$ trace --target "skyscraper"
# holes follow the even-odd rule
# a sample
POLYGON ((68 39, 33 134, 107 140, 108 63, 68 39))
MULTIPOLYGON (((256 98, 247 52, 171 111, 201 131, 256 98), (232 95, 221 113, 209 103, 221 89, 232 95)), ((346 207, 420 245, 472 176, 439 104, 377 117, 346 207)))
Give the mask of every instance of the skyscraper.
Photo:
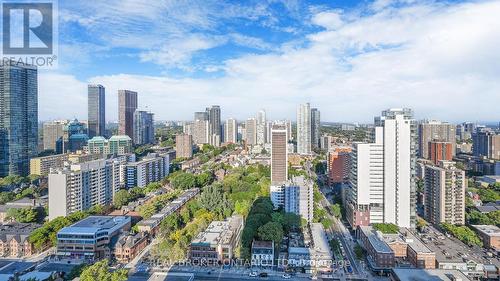
POLYGON ((438 165, 440 161, 444 160, 447 161, 451 161, 453 153, 452 152, 453 147, 451 143, 450 142, 432 141, 430 142, 429 143, 429 155, 428 159, 432 161, 435 165, 438 165))
POLYGON ((83 211, 97 205, 105 206, 111 204, 115 193, 119 190, 121 173, 120 168, 121 161, 114 159, 107 160, 101 159, 72 165, 64 168, 51 171, 48 176, 49 206, 49 221, 60 216, 66 216, 78 211, 83 211))
POLYGON ((439 141, 450 142, 452 146, 452 155, 455 155, 456 139, 456 126, 452 124, 439 121, 431 120, 433 121, 425 121, 419 124, 418 128, 419 146, 419 158, 429 159, 429 143, 432 141, 439 141))
POLYGON ((311 154, 311 112, 310 103, 305 103, 307 104, 302 104, 298 106, 297 113, 297 153, 302 154, 311 154))
POLYGON ((127 135, 131 138, 134 139, 133 125, 133 121, 134 113, 136 110, 138 105, 137 92, 132 91, 128 90, 118 90, 119 108, 119 135, 127 135))
POLYGON ((407 108, 401 109, 390 109, 382 112, 382 116, 375 118, 375 125, 380 130, 376 132, 376 138, 383 143, 384 149, 384 222, 389 223, 393 223, 401 227, 415 227, 416 219, 416 202, 415 179, 416 155, 416 124, 414 119, 412 110, 407 108))
POLYGON ((210 135, 215 135, 219 137, 220 140, 221 138, 221 111, 220 106, 216 105, 213 105, 213 106, 206 109, 207 115, 209 122, 209 131, 210 135))
POLYGON ((206 112, 195 112, 194 115, 194 120, 201 120, 205 121, 208 120, 208 113, 206 112))
POLYGON ((285 212, 290 213, 294 213, 298 215, 309 223, 313 222, 313 192, 313 183, 311 179, 307 179, 303 176, 297 176, 288 181, 283 190, 284 194, 284 205, 283 207, 285 212))
POLYGON ((382 112, 382 117, 375 117, 375 131, 373 143, 355 143, 351 158, 351 166, 348 211, 348 219, 353 226, 361 224, 374 223, 393 223, 401 227, 414 227, 416 222, 415 177, 416 153, 416 128, 411 109, 390 109, 382 112))
POLYGON ((185 158, 187 159, 192 157, 193 155, 193 146, 192 148, 193 143, 193 139, 191 135, 185 134, 177 134, 176 137, 176 158, 185 158))
POLYGON ((247 145, 253 145, 257 144, 257 123, 255 118, 248 118, 246 121, 245 126, 246 136, 245 140, 247 145))
POLYGON ((286 126, 285 124, 273 124, 271 132, 271 185, 280 185, 284 183, 288 178, 288 154, 287 150, 288 138, 286 126))
POLYGON ((57 151, 57 142, 62 140, 64 136, 64 128, 66 124, 67 126, 68 121, 64 120, 60 121, 55 121, 47 122, 43 123, 43 146, 44 150, 52 150, 57 151))
POLYGON ((500 160, 500 135, 495 133, 494 131, 488 128, 477 128, 475 132, 472 134, 473 144, 473 152, 474 156, 481 157, 492 158, 490 159, 500 160))
POLYGON ((237 143, 238 140, 237 135, 237 123, 235 119, 231 118, 230 118, 226 120, 224 134, 225 142, 228 143, 237 143))
POLYGON ((154 135, 154 124, 153 120, 155 114, 144 111, 136 110, 133 116, 133 127, 134 137, 133 139, 135 144, 140 145, 154 143, 155 140, 154 135))
POLYGON ((465 221, 465 193, 466 183, 465 172, 455 167, 454 162, 448 161, 440 161, 438 166, 428 165, 425 166, 424 181, 424 193, 425 203, 424 214, 426 219, 433 224, 447 223, 464 225, 465 221))
POLYGON ((354 143, 350 158, 349 191, 347 196, 346 215, 348 221, 354 228, 360 225, 366 226, 372 223, 384 223, 384 169, 383 165, 384 161, 384 151, 383 144, 379 138, 377 143, 354 143))
POLYGON ((88 134, 89 138, 96 136, 105 136, 105 89, 102 85, 96 84, 89 84, 88 87, 88 134))
POLYGON ((320 138, 320 111, 316 108, 312 108, 311 111, 311 142, 312 148, 319 148, 320 138))
POLYGON ((196 119, 192 125, 193 141, 196 145, 206 144, 209 142, 209 121, 207 120, 202 120, 196 119))
POLYGON ((267 142, 266 129, 266 113, 264 109, 262 109, 258 111, 256 120, 257 124, 256 133, 256 143, 260 145, 262 145, 267 142))
POLYGON ((22 63, 10 62, 4 61, 0 68, 0 177, 16 174, 26 176, 29 172, 29 166, 30 158, 36 156, 38 152, 38 101, 37 68, 34 66, 26 65, 22 63))

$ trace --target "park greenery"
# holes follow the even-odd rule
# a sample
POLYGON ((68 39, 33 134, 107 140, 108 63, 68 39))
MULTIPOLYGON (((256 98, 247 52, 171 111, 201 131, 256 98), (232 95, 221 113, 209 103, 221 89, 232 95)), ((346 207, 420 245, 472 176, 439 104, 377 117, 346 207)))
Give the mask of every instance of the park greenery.
POLYGON ((476 210, 470 210, 470 211, 466 213, 466 217, 469 224, 474 225, 496 225, 500 228, 500 210, 487 213, 482 213, 476 210))
POLYGON ((338 126, 327 126, 323 125, 322 127, 321 125, 321 135, 329 135, 335 137, 340 137, 345 138, 350 141, 365 141, 367 136, 367 130, 363 128, 355 128, 355 130, 343 130, 338 126))
MULTIPOLYGON (((301 220, 297 215, 273 210, 273 206, 269 198, 270 168, 262 165, 248 165, 250 166, 236 168, 218 167, 227 169, 224 178, 214 183, 212 178, 208 180, 200 180, 203 173, 195 176, 195 182, 198 181, 202 190, 197 199, 190 202, 183 207, 179 213, 167 217, 160 225, 161 242, 152 249, 152 258, 161 261, 184 259, 190 242, 199 232, 204 230, 213 220, 223 220, 234 214, 242 215, 246 220, 245 227, 242 234, 240 256, 249 258, 251 243, 254 239, 275 241, 278 245, 284 235, 301 226, 301 220)), ((194 179, 183 176, 183 180, 191 183, 194 179)), ((182 187, 184 183, 175 184, 171 181, 172 186, 182 187)), ((180 171, 174 178, 184 174, 180 171)))
POLYGON ((458 226, 447 223, 445 223, 440 224, 440 225, 443 230, 449 233, 464 243, 470 246, 476 245, 478 246, 482 246, 483 244, 481 240, 473 230, 466 226, 458 226))
POLYGON ((80 281, 108 280, 111 281, 126 281, 128 278, 128 271, 125 269, 119 269, 110 271, 108 265, 108 260, 104 259, 84 268, 81 272, 80 281))
POLYGON ((371 225, 373 226, 373 228, 385 234, 394 234, 398 233, 399 229, 397 225, 390 223, 375 223, 371 225))
POLYGON ((273 205, 269 197, 259 197, 252 205, 252 206, 246 220, 244 229, 242 233, 241 240, 240 257, 244 259, 249 259, 251 251, 251 244, 253 240, 261 240, 274 241, 276 246, 278 246, 285 235, 288 235, 291 231, 296 230, 301 227, 302 221, 298 215, 291 213, 287 213, 280 211, 273 210, 273 205))
POLYGON ((193 200, 182 207, 179 213, 175 213, 169 216, 160 223, 160 243, 154 246, 151 251, 151 257, 158 262, 164 262, 175 261, 185 259, 188 247, 190 242, 200 231, 204 230, 215 217, 213 214, 208 211, 201 208, 197 200, 193 200))

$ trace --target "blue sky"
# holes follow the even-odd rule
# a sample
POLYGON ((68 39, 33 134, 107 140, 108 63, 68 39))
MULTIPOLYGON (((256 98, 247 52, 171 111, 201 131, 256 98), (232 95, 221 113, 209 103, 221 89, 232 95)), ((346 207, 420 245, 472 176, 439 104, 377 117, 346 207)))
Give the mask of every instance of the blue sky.
POLYGON ((232 117, 243 119, 254 115, 258 109, 265 108, 271 118, 294 118, 297 103, 309 102, 319 108, 325 121, 353 121, 368 122, 386 107, 412 106, 419 118, 436 118, 450 121, 499 119, 500 85, 498 79, 500 52, 496 51, 500 43, 500 1, 449 2, 380 0, 376 1, 301 1, 297 0, 239 1, 149 1, 110 0, 106 1, 59 1, 59 69, 40 71, 40 120, 77 117, 86 120, 86 83, 100 83, 106 87, 107 121, 117 120, 117 89, 129 89, 139 91, 139 107, 155 112, 157 119, 183 120, 192 118, 192 112, 213 104, 221 104, 224 118, 232 117))

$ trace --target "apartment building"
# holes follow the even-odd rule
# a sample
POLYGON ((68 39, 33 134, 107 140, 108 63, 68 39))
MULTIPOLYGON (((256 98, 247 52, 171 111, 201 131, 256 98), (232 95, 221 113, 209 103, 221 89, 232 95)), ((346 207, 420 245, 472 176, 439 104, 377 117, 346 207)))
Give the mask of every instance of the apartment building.
POLYGON ((32 158, 30 160, 30 174, 42 176, 46 176, 50 173, 50 169, 61 168, 63 167, 65 162, 73 163, 77 163, 86 162, 99 159, 102 156, 94 154, 88 154, 80 152, 78 153, 71 153, 51 155, 42 157, 32 158))
POLYGON ((454 162, 446 161, 440 161, 439 166, 429 165, 425 165, 424 184, 424 198, 425 204, 424 211, 424 215, 427 220, 432 223, 437 224, 445 222, 452 224, 465 224, 465 192, 466 184, 465 171, 456 168, 454 162))
POLYGON ((451 161, 453 157, 454 153, 453 152, 453 144, 450 142, 433 141, 429 142, 429 155, 428 159, 432 161, 435 165, 438 165, 440 161, 451 161))
POLYGON ((132 140, 129 136, 125 135, 117 135, 107 139, 101 136, 94 137, 87 142, 87 149, 88 153, 94 154, 109 155, 109 154, 122 155, 133 153, 133 147, 132 140))
POLYGON ((288 139, 286 124, 283 123, 279 124, 273 124, 271 130, 271 183, 274 185, 280 185, 284 183, 288 178, 288 153, 287 149, 288 139))
POLYGON ((188 159, 193 157, 193 138, 191 135, 185 134, 178 134, 175 139, 176 147, 175 145, 176 151, 176 158, 186 158, 188 159))
POLYGON ((283 190, 284 194, 284 203, 283 207, 285 212, 295 213, 305 220, 310 223, 313 221, 313 184, 312 180, 308 180, 303 176, 297 176, 299 177, 294 177, 289 181, 285 185, 283 190))
POLYGON ((348 181, 350 169, 350 154, 353 148, 349 147, 337 147, 332 150, 334 151, 329 151, 327 155, 327 166, 328 180, 330 185, 333 184, 349 182, 348 181))
POLYGON ((95 205, 100 205, 105 206, 111 204, 114 194, 120 189, 120 167, 123 163, 122 159, 102 159, 83 163, 67 165, 64 168, 52 169, 48 176, 49 202, 49 221, 60 216, 66 216, 77 211, 84 211, 95 205))
POLYGON ((140 161, 128 163, 124 166, 125 183, 126 188, 140 187, 144 187, 153 182, 159 181, 168 175, 169 171, 169 154, 164 154, 150 153, 140 161))
POLYGON ((352 227, 361 226, 366 226, 372 223, 384 223, 384 161, 384 153, 383 144, 379 143, 354 143, 350 158, 349 188, 346 197, 346 218, 352 227))
POLYGON ((422 122, 418 125, 419 149, 419 158, 430 159, 430 148, 429 143, 434 141, 439 142, 446 142, 450 143, 451 147, 450 151, 453 157, 455 155, 456 139, 456 126, 452 124, 435 120, 427 120, 422 122))
POLYGON ((416 132, 413 114, 410 109, 391 109, 383 111, 381 116, 375 118, 375 125, 372 143, 353 143, 353 151, 351 155, 351 169, 349 183, 349 189, 347 209, 347 219, 353 226, 379 222, 396 224, 401 227, 414 227, 416 222, 416 201, 415 182, 416 160, 416 132))

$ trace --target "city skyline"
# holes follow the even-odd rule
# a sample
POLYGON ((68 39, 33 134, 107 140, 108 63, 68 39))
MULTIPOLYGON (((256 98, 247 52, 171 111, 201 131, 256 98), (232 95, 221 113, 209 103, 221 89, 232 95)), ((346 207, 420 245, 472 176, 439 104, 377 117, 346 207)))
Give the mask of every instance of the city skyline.
POLYGON ((253 3, 197 2, 186 4, 144 4, 114 1, 89 5, 82 1, 60 2, 60 48, 59 69, 51 71, 40 71, 40 120, 71 118, 85 119, 87 109, 78 105, 85 101, 87 84, 98 83, 107 88, 106 112, 109 121, 117 119, 117 90, 124 88, 140 92, 142 104, 157 115, 157 120, 189 120, 189 113, 207 104, 218 104, 227 110, 221 118, 233 117, 242 120, 265 105, 269 119, 291 119, 296 103, 320 104, 324 121, 367 122, 383 108, 404 106, 413 108, 417 119, 427 117, 453 122, 464 121, 495 121, 499 86, 494 75, 499 67, 491 63, 498 60, 499 23, 495 19, 500 7, 499 2, 393 2, 381 1, 361 3, 341 2, 333 4, 303 1, 253 3), (174 103, 176 110, 164 110, 174 103), (172 9, 176 5, 184 5, 184 9, 172 9), (385 32, 371 32, 375 29, 385 32))

